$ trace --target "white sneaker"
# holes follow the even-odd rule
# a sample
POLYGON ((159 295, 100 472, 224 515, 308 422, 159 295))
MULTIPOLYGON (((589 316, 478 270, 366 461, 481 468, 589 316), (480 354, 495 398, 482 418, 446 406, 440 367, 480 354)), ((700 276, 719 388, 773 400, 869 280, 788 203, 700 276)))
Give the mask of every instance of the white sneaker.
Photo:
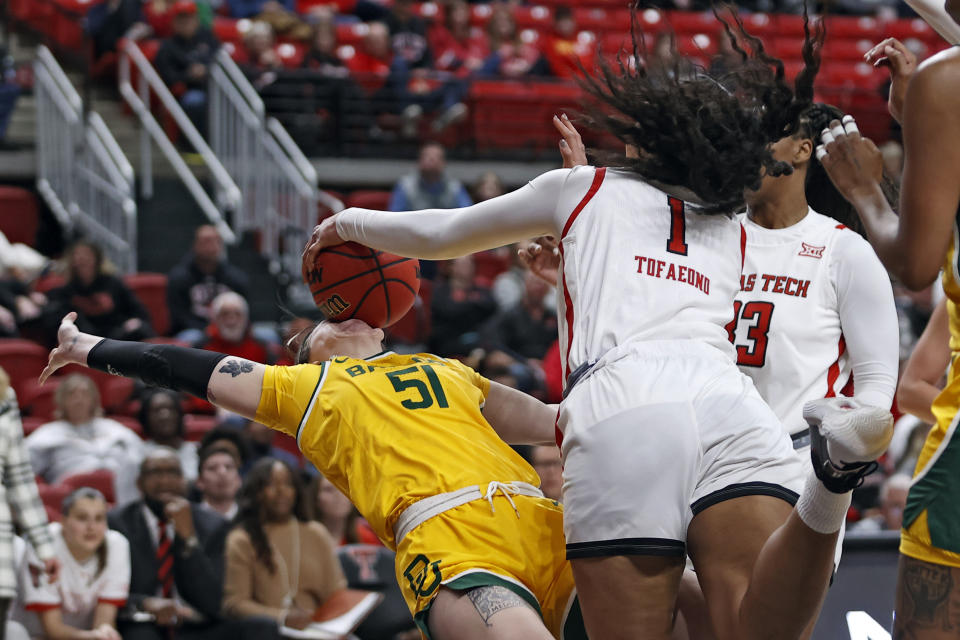
POLYGON ((843 493, 861 485, 864 477, 876 469, 875 460, 887 450, 893 433, 893 418, 889 411, 878 407, 863 405, 850 398, 836 397, 810 401, 804 405, 803 416, 809 425, 811 438, 811 456, 817 476, 828 489, 836 493, 843 493))

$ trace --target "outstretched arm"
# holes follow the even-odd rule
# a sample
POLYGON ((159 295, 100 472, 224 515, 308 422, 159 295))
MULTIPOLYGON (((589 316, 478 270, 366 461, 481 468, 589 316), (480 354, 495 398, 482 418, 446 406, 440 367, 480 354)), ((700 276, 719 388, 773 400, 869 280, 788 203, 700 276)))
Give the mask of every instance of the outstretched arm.
POLYGON ((385 212, 356 208, 349 208, 328 218, 315 228, 304 252, 303 261, 305 268, 310 267, 320 249, 347 241, 351 241, 404 256, 428 259, 449 259, 542 235, 559 235, 558 201, 571 171, 558 169, 539 176, 516 191, 468 207, 456 209, 431 209, 409 212, 385 212))
POLYGON ((217 406, 254 420, 260 397, 265 365, 244 359, 209 351, 166 345, 110 340, 79 331, 75 325, 76 313, 72 312, 65 316, 58 331, 58 345, 51 351, 47 365, 40 377, 41 384, 58 369, 68 364, 78 364, 117 375, 139 379, 149 384, 187 392, 210 401, 217 406))

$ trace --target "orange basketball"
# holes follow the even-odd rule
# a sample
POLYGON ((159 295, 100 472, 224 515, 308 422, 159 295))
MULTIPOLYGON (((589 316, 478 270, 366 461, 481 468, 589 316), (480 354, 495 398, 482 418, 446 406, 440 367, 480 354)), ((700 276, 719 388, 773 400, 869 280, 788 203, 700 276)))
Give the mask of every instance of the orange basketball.
POLYGON ((398 321, 414 304, 420 285, 418 260, 375 250, 353 242, 349 242, 320 250, 311 269, 304 276, 316 304, 328 320, 341 321, 354 318, 362 320, 373 327, 384 328, 398 321))

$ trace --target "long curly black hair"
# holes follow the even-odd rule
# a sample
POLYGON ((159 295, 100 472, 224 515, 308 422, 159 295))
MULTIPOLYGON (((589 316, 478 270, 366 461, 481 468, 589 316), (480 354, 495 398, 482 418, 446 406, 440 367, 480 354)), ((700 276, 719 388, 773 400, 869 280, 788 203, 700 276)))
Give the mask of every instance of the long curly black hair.
POLYGON ((256 462, 245 478, 237 497, 238 510, 233 521, 233 527, 241 527, 248 535, 258 560, 265 565, 272 575, 276 569, 270 544, 264 529, 264 516, 262 492, 270 482, 273 467, 277 464, 283 465, 289 473, 296 493, 292 515, 300 522, 310 521, 310 505, 300 475, 286 462, 274 458, 268 457, 256 462))
POLYGON ((688 189, 705 203, 703 213, 731 213, 744 207, 744 190, 758 188, 763 175, 788 175, 793 168, 774 159, 768 145, 795 132, 801 113, 813 104, 813 83, 820 67, 820 51, 825 35, 824 21, 811 21, 804 6, 804 43, 801 51, 804 64, 791 89, 786 79, 783 62, 767 53, 761 40, 747 32, 735 8, 726 5, 713 10, 740 56, 741 64, 726 72, 713 74, 701 67, 678 63, 672 66, 646 65, 647 47, 637 21, 637 7, 631 9, 632 52, 621 52, 614 65, 599 57, 595 74, 583 74, 580 83, 594 104, 587 111, 586 121, 639 150, 639 157, 631 158, 618 153, 594 152, 605 164, 625 168, 649 180, 688 189))

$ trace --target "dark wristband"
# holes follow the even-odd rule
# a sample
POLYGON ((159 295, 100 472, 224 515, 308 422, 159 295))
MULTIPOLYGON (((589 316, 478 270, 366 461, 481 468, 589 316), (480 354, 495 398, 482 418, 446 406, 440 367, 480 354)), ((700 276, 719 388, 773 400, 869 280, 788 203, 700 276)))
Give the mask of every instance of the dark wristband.
POLYGON ((189 393, 207 400, 207 390, 210 378, 216 366, 226 355, 221 353, 170 345, 161 345, 137 342, 103 339, 88 352, 87 363, 89 367, 114 375, 140 379, 146 384, 189 393))

